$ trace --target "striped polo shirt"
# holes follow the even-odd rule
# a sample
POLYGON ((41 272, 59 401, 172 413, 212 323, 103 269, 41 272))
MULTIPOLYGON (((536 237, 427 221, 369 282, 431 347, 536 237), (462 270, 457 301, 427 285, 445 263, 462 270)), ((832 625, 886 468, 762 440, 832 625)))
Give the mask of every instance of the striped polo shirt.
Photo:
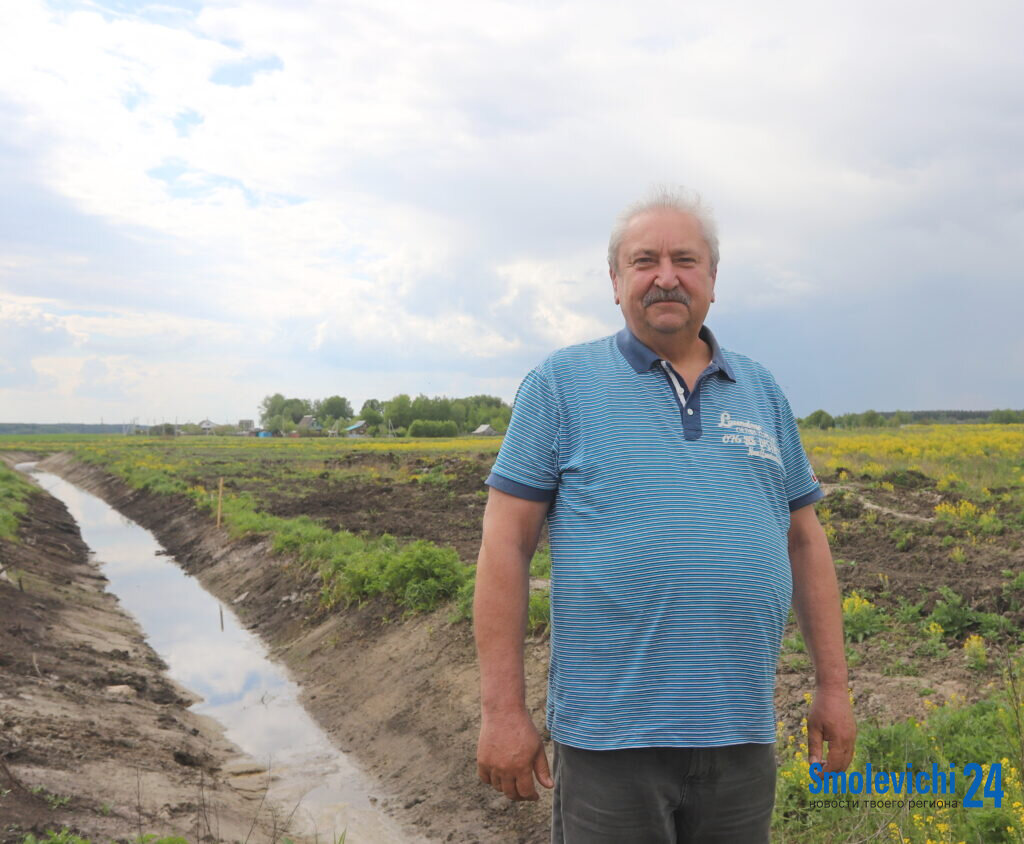
POLYGON ((671 366, 624 329, 616 335, 556 351, 526 376, 517 395, 509 428, 487 484, 518 497, 552 502, 548 517, 551 558, 551 648, 547 725, 556 741, 589 750, 653 746, 698 747, 775 741, 773 691, 780 641, 792 595, 787 538, 790 512, 823 497, 803 449, 789 404, 768 370, 746 357, 722 348, 705 326, 700 334, 712 349, 712 361, 689 391, 671 366))

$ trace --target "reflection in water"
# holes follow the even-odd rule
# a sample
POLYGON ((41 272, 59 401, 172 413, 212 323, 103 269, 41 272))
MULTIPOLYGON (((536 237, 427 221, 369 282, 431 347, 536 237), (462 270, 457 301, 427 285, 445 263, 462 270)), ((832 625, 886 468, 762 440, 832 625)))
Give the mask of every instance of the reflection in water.
POLYGON ((229 608, 223 607, 223 632, 221 628, 221 604, 169 558, 155 553, 162 550, 152 534, 124 517, 100 499, 49 473, 33 472, 40 485, 66 504, 110 582, 109 589, 141 624, 152 647, 168 663, 171 678, 205 699, 191 708, 219 721, 232 741, 271 770, 275 778, 270 794, 290 807, 299 801, 312 831, 329 835, 348 830, 347 842, 391 842, 409 839, 370 806, 366 781, 345 756, 332 747, 326 735, 298 703, 298 689, 281 667, 270 662, 260 640, 243 628, 229 608))

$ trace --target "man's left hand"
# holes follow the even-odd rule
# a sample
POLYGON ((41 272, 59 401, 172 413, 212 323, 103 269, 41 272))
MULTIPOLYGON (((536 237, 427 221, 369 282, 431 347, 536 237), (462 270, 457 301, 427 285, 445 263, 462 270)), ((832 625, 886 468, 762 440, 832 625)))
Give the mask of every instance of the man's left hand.
POLYGON ((808 739, 808 754, 810 764, 820 763, 824 761, 824 772, 837 772, 846 770, 852 760, 857 730, 847 690, 826 692, 819 689, 815 693, 807 719, 808 739), (823 760, 823 741, 828 741, 828 757, 823 760))

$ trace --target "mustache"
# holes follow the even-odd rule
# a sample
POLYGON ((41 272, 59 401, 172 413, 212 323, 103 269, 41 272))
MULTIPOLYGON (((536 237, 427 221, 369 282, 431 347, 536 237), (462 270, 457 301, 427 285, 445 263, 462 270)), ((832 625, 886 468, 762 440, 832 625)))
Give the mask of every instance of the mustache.
POLYGON ((653 304, 661 302, 678 302, 688 307, 691 302, 691 298, 681 289, 677 287, 670 290, 666 290, 654 285, 642 299, 642 304, 645 308, 653 304))

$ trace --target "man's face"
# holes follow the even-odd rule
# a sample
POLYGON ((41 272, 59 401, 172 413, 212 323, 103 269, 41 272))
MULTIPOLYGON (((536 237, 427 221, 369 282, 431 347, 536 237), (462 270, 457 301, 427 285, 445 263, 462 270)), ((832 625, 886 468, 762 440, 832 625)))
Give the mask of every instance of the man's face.
POLYGON ((699 223, 692 215, 671 209, 657 209, 637 215, 628 225, 618 252, 618 270, 611 271, 616 303, 620 305, 628 327, 641 340, 658 335, 671 335, 684 330, 699 330, 714 299, 715 273, 711 272, 709 250, 699 223))

